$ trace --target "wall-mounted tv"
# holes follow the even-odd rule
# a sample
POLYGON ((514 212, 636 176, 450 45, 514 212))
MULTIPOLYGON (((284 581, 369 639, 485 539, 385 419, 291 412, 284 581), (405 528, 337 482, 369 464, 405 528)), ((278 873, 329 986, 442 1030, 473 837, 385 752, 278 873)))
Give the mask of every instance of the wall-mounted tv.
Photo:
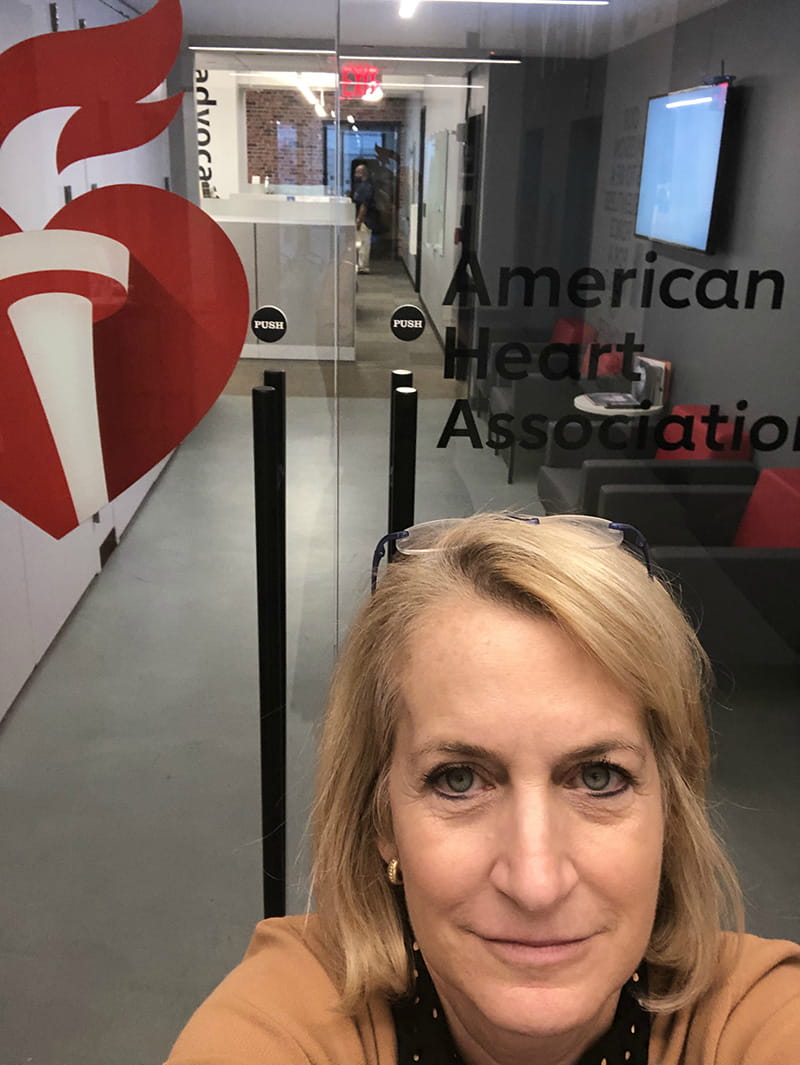
POLYGON ((711 228, 721 149, 730 84, 725 82, 673 92, 649 99, 635 232, 637 236, 705 252, 711 251, 711 228))

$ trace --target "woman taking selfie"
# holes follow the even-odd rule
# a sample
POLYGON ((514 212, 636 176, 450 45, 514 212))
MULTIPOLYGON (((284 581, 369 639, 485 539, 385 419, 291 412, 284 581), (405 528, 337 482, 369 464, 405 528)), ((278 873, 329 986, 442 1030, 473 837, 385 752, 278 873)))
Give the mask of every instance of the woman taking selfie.
POLYGON ((169 1065, 790 1065, 800 1055, 800 947, 721 930, 740 927, 741 906, 736 878, 708 823, 705 796, 710 756, 704 704, 707 661, 665 585, 651 575, 646 545, 636 531, 593 518, 524 519, 504 514, 420 525, 396 539, 398 554, 353 625, 334 679, 322 737, 315 811, 314 914, 261 922, 242 962, 199 1009, 175 1045, 169 1065), (644 559, 626 548, 633 537, 644 559))

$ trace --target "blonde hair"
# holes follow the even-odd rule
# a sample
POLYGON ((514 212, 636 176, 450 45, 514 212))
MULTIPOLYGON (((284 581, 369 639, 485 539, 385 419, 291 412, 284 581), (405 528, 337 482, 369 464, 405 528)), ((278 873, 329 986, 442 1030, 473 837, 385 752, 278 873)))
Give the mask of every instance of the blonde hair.
POLYGON ((482 514, 447 528, 432 553, 393 562, 354 622, 335 672, 321 742, 313 821, 315 852, 313 887, 322 930, 341 962, 340 977, 344 1008, 355 1011, 368 994, 404 995, 411 986, 401 898, 387 881, 377 841, 392 838, 386 788, 399 695, 400 670, 410 633, 428 609, 445 598, 468 595, 553 621, 640 703, 660 773, 665 817, 665 835, 660 892, 646 959, 650 966, 650 994, 645 1004, 653 1011, 670 1012, 692 1003, 713 984, 719 964, 719 931, 725 922, 742 927, 742 903, 736 875, 710 824, 705 797, 711 756, 705 715, 708 663, 693 631, 664 582, 649 578, 642 563, 620 547, 596 549, 597 538, 564 521, 530 525, 501 514, 482 514))

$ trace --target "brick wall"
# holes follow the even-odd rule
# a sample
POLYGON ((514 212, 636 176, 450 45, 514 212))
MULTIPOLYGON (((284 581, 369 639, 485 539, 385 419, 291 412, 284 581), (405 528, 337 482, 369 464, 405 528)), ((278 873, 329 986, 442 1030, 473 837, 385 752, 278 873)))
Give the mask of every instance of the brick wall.
POLYGON ((277 89, 273 90, 247 90, 246 97, 248 175, 269 176, 271 184, 316 185, 324 184, 323 163, 323 122, 308 103, 296 90, 277 89))
MULTIPOLYGON (((247 90, 246 102, 248 175, 269 176, 272 184, 320 185, 325 183, 324 164, 324 122, 297 90, 289 89, 247 90)), ((373 104, 365 104, 349 100, 342 101, 342 115, 352 114, 357 122, 404 122, 406 107, 405 99, 392 97, 373 104)), ((326 93, 328 107, 333 107, 333 93, 326 93)), ((403 130, 401 126, 400 136, 402 157, 403 130)))

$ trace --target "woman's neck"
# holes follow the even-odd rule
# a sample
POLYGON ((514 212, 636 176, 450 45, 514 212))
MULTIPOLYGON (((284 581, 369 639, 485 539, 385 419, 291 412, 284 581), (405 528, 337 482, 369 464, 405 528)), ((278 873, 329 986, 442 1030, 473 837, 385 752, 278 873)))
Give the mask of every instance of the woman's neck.
POLYGON ((487 1023, 474 1007, 460 1010, 458 1004, 439 994, 453 1039, 465 1065, 576 1065, 585 1051, 609 1029, 614 1019, 618 996, 612 996, 598 1015, 585 1025, 564 1033, 533 1038, 518 1033, 498 1031, 496 1027, 487 1023))

